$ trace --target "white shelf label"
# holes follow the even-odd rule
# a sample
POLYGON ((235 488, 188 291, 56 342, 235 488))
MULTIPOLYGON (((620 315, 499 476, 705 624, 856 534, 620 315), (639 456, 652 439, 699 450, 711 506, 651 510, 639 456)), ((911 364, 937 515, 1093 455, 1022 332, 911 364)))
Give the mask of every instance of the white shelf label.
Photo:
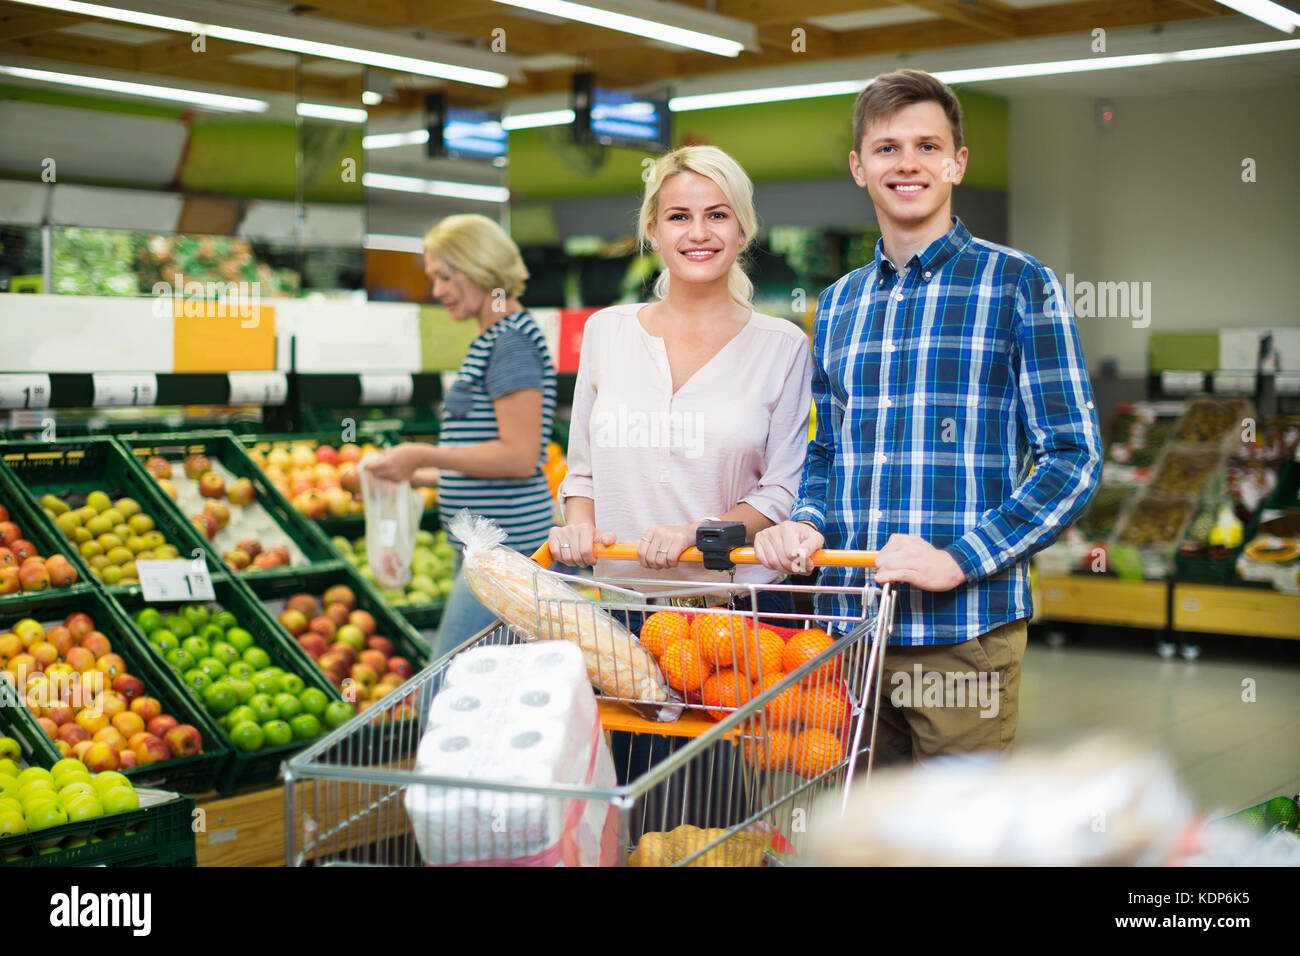
POLYGON ((408 373, 360 373, 362 405, 372 405, 406 404, 413 394, 413 377, 408 373))
POLYGON ((155 404, 157 395, 157 379, 154 373, 130 373, 118 374, 94 373, 93 377, 93 406, 98 407, 125 406, 151 406, 155 404))
POLYGON ((287 397, 288 385, 286 374, 282 372, 264 371, 229 372, 229 405, 251 405, 268 406, 283 405, 287 397))
POLYGON ((1275 390, 1278 395, 1295 395, 1300 394, 1300 372, 1292 371, 1281 371, 1276 374, 1274 382, 1275 390))
POLYGON ((136 563, 144 601, 151 603, 203 600, 215 600, 214 590, 206 567, 201 560, 174 559, 170 560, 147 560, 136 563))
POLYGON ((51 398, 51 389, 50 376, 46 374, 2 374, 0 378, 0 409, 37 409, 49 407, 51 398))
POLYGON ((1256 373, 1249 371, 1220 370, 1213 373, 1212 381, 1213 385, 1213 391, 1217 394, 1242 394, 1253 395, 1256 388, 1256 373))
POLYGON ((1201 392, 1204 387, 1204 374, 1199 371, 1177 370, 1162 370, 1161 375, 1161 390, 1167 394, 1191 394, 1201 392))

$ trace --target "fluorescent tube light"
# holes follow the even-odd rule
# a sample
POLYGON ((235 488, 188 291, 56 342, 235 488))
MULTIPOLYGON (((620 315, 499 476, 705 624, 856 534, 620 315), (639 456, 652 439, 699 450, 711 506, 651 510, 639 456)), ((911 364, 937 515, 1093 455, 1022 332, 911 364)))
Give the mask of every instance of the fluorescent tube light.
POLYGON ((501 186, 490 186, 448 181, 429 180, 413 177, 367 172, 363 176, 363 185, 368 188, 375 188, 478 201, 503 203, 510 200, 509 188, 501 186))
POLYGON ((1218 0, 1224 5, 1268 25, 1287 33, 1292 33, 1300 23, 1300 14, 1269 0, 1218 0))
POLYGON ((417 58, 276 34, 243 29, 75 0, 15 0, 26 5, 141 26, 190 34, 201 34, 230 41, 404 72, 491 87, 502 88, 508 84, 508 77, 500 73, 417 58))
POLYGON ((265 112, 270 105, 263 100, 146 84, 11 66, 0 65, 0 74, 48 83, 192 104, 220 110, 246 112, 265 112))
POLYGON ((297 115, 308 118, 322 119, 350 123, 365 123, 368 117, 366 109, 342 107, 304 102, 298 102, 296 106, 297 115))
POLYGON ((363 148, 368 150, 392 148, 410 145, 427 144, 429 136, 427 129, 420 129, 411 131, 365 135, 362 140, 363 148))
POLYGON ((573 124, 575 117, 574 111, 569 109, 561 109, 527 114, 522 114, 507 116, 502 119, 502 125, 507 131, 548 126, 573 124))
POLYGON ((701 51, 734 58, 744 48, 744 44, 727 38, 671 25, 660 21, 633 16, 566 0, 496 0, 504 4, 523 8, 535 13, 547 14, 701 51))
POLYGON ((424 249, 422 238, 387 234, 367 234, 364 239, 364 248, 371 249, 403 252, 422 253, 424 249))
POLYGON ((364 105, 369 106, 380 105, 383 101, 383 95, 375 91, 367 90, 362 93, 362 101, 364 105))

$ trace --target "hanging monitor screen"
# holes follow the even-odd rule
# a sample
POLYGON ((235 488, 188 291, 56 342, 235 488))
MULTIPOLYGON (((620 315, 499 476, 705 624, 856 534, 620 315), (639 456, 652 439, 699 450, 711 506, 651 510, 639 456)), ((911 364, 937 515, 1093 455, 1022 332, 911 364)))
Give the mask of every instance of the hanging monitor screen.
POLYGON ((672 140, 667 91, 639 93, 597 86, 591 73, 574 75, 574 136, 577 141, 660 151, 670 150, 672 140))
POLYGON ((433 157, 461 158, 490 162, 496 165, 505 165, 507 151, 507 133, 503 126, 500 111, 451 105, 446 103, 442 94, 432 94, 426 98, 428 133, 428 156, 433 157))

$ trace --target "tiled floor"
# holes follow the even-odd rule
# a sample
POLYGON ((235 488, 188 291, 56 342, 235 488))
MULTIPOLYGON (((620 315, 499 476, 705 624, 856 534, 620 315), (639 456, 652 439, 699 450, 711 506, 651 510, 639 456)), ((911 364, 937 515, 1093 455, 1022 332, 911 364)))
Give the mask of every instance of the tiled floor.
POLYGON ((1238 809, 1281 794, 1300 794, 1300 646, 1256 648, 1240 644, 1222 647, 1209 638, 1202 642, 1203 655, 1198 661, 1163 660, 1154 652, 1154 643, 1140 638, 1128 641, 1082 637, 1055 648, 1031 638, 1023 666, 1017 748, 1052 742, 1094 728, 1120 730, 1171 755, 1179 777, 1201 810, 1238 809), (1243 701, 1247 678, 1254 681, 1254 702, 1243 701))

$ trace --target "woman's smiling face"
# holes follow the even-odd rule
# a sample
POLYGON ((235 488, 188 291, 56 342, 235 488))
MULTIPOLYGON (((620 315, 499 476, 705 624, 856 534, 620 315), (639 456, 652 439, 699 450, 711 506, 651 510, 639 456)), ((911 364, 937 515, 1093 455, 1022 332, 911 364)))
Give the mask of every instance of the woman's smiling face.
POLYGON ((673 281, 700 283, 725 282, 740 250, 741 239, 739 223, 721 188, 711 178, 688 171, 672 175, 663 182, 658 192, 658 215, 649 236, 659 244, 659 250, 673 281))

